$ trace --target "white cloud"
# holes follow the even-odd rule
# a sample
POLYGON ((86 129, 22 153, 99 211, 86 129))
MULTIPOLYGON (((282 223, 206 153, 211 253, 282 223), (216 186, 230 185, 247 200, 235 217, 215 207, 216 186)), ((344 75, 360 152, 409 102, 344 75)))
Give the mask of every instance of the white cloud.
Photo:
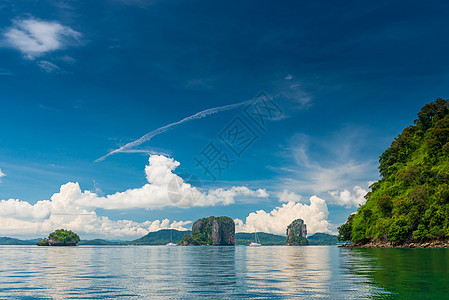
POLYGON ((19 51, 23 54, 25 58, 32 60, 49 52, 62 49, 71 44, 78 44, 82 35, 82 34, 66 26, 54 21, 52 22, 39 20, 32 18, 28 19, 17 19, 13 21, 13 25, 4 33, 4 42, 6 45, 19 51))
MULTIPOLYGON (((95 238, 122 238, 131 239, 140 237, 145 235, 149 232, 170 228, 180 230, 186 230, 185 226, 191 223, 191 221, 174 221, 170 222, 169 219, 140 222, 136 222, 129 220, 120 220, 116 221, 103 216, 98 216, 95 211, 88 211, 75 206, 66 205, 64 211, 58 209, 56 203, 50 203, 44 210, 50 210, 50 216, 45 219, 37 219, 42 213, 36 205, 27 208, 26 202, 16 202, 15 215, 0 215, 0 235, 5 235, 18 237, 22 236, 27 237, 43 237, 48 235, 52 231, 59 228, 63 228, 72 230, 80 234, 82 239, 95 238), (26 217, 27 212, 29 217, 26 217)), ((4 205, 0 202, 0 206, 3 210, 4 205)))
POLYGON ((0 170, 0 181, 1 183, 1 178, 6 176, 6 174, 2 172, 1 168, 0 170))
POLYGON ((285 80, 289 80, 293 79, 293 76, 291 74, 287 74, 284 78, 285 80))
POLYGON ((7 200, 0 200, 0 217, 5 217, 14 216, 15 219, 22 220, 34 220, 45 219, 49 217, 51 212, 51 205, 50 201, 40 201, 33 205, 26 202, 14 199, 7 200))
POLYGON ((345 206, 346 208, 357 207, 360 205, 364 204, 366 200, 364 197, 368 192, 368 191, 359 186, 354 186, 353 191, 353 192, 348 191, 350 190, 345 189, 341 191, 329 191, 329 193, 333 198, 334 199, 328 202, 334 204, 341 206, 345 206))
MULTIPOLYGON (((308 143, 309 137, 305 135, 298 135, 294 138, 299 141, 292 149, 292 153, 296 163, 285 168, 290 172, 289 176, 283 180, 283 187, 296 192, 313 194, 324 197, 329 194, 333 197, 326 202, 330 205, 334 205, 343 206, 348 208, 357 206, 364 203, 364 197, 368 191, 368 180, 376 175, 376 168, 374 163, 370 161, 361 162, 354 160, 354 149, 356 142, 352 142, 352 138, 349 137, 350 141, 346 141, 341 138, 335 141, 338 145, 328 141, 324 147, 330 150, 330 155, 333 159, 325 161, 311 158, 308 154, 308 143)), ((319 153, 319 150, 313 153, 319 153)), ((314 145, 315 149, 318 145, 314 145)))
POLYGON ((169 206, 177 206, 181 207, 227 205, 233 203, 238 196, 259 197, 264 198, 269 196, 265 189, 251 190, 246 187, 233 187, 228 190, 224 189, 217 189, 204 192, 184 182, 182 178, 173 173, 179 163, 173 159, 160 155, 150 155, 149 164, 145 169, 148 184, 138 189, 132 189, 103 197, 99 197, 96 193, 87 190, 83 192, 78 183, 70 182, 61 186, 60 191, 54 194, 50 200, 40 201, 33 205, 27 202, 13 199, 0 201, 0 235, 18 235, 47 234, 54 229, 62 227, 74 230, 81 234, 108 237, 141 236, 149 232, 165 228, 183 229, 191 221, 175 221, 170 224, 169 220, 138 222, 127 220, 121 220, 115 221, 96 214, 95 209, 130 209, 135 208, 154 209, 169 206))
POLYGON ((301 200, 302 196, 298 194, 296 194, 287 190, 285 190, 280 194, 279 195, 279 201, 282 202, 298 202, 301 200))
POLYGON ((48 61, 43 61, 45 60, 37 62, 37 64, 41 69, 47 73, 63 73, 64 71, 58 66, 48 61))
POLYGON ((287 203, 282 204, 282 206, 274 208, 272 211, 268 213, 263 210, 250 213, 246 218, 245 222, 239 219, 235 219, 236 227, 236 232, 251 232, 258 231, 279 234, 285 234, 287 226, 294 220, 299 218, 303 219, 307 226, 308 234, 312 234, 318 232, 331 232, 329 228, 330 224, 327 220, 328 214, 326 201, 316 196, 309 197, 310 204, 296 203, 301 198, 300 196, 290 192, 285 191, 279 195, 281 203, 287 201, 287 203))
POLYGON ((82 192, 77 183, 67 183, 61 187, 60 196, 56 194, 52 197, 62 197, 71 201, 82 207, 89 208, 118 209, 126 209, 137 208, 154 209, 169 206, 189 207, 196 206, 204 206, 227 205, 234 203, 237 196, 248 196, 252 197, 265 198, 269 196, 265 190, 261 189, 254 191, 242 186, 228 189, 213 189, 206 191, 202 191, 188 183, 184 182, 184 180, 172 172, 181 164, 173 159, 162 155, 151 155, 149 159, 149 164, 145 168, 146 177, 148 182, 143 187, 135 189, 130 189, 124 192, 120 192, 104 197, 98 197, 96 194, 89 191, 82 192))

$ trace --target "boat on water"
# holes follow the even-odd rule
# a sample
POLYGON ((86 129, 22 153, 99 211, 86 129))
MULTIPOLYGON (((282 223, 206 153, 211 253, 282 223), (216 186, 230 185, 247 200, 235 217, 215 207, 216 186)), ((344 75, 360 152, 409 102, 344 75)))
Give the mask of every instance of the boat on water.
POLYGON ((260 241, 257 235, 257 232, 255 232, 254 235, 254 242, 251 242, 249 246, 254 247, 256 247, 261 246, 260 241))
POLYGON ((170 242, 165 245, 168 246, 177 246, 177 244, 173 243, 172 240, 172 232, 173 232, 171 229, 170 234, 170 242))

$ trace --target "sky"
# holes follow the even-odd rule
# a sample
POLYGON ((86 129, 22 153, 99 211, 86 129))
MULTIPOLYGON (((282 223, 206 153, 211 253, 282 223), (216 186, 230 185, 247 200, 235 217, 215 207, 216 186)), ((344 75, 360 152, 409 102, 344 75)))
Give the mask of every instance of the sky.
POLYGON ((83 238, 132 239, 163 228, 190 229, 194 221, 202 217, 227 215, 235 220, 237 232, 261 231, 284 235, 287 224, 298 218, 304 219, 310 235, 316 232, 332 233, 363 203, 370 184, 378 179, 378 157, 407 125, 411 125, 421 107, 439 97, 447 99, 449 92, 449 27, 446 20, 449 4, 444 1, 421 2, 301 1, 191 1, 101 0, 97 1, 4 1, 0 6, 0 108, 2 123, 0 134, 0 236, 27 238, 43 237, 58 227, 74 230, 83 238))

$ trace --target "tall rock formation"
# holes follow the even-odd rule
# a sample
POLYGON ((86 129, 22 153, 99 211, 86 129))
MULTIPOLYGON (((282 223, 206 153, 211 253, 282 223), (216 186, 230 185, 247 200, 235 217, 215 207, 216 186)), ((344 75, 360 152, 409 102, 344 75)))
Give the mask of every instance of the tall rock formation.
POLYGON ((181 243, 183 245, 235 245, 235 224, 233 219, 224 216, 222 217, 216 217, 212 216, 208 218, 203 218, 198 220, 194 223, 192 227, 192 231, 191 235, 185 235, 181 243))
POLYGON ((286 234, 287 236, 287 240, 286 244, 295 246, 302 245, 308 245, 308 242, 306 238, 307 234, 307 229, 306 225, 302 219, 295 219, 287 228, 286 234))

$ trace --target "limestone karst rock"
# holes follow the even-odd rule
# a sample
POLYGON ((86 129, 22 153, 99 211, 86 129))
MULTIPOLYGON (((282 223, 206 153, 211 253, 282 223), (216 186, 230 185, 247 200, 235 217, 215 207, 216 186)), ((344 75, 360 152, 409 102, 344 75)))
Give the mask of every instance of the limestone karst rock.
POLYGON ((212 217, 204 218, 200 219, 195 222, 192 227, 192 231, 191 235, 185 235, 181 243, 183 245, 235 245, 235 223, 231 218, 223 216, 224 217, 212 217))
POLYGON ((307 229, 306 225, 302 219, 295 219, 287 228, 286 233, 287 237, 287 241, 286 244, 288 245, 292 245, 296 246, 301 245, 308 245, 308 242, 306 238, 307 234, 307 229))

